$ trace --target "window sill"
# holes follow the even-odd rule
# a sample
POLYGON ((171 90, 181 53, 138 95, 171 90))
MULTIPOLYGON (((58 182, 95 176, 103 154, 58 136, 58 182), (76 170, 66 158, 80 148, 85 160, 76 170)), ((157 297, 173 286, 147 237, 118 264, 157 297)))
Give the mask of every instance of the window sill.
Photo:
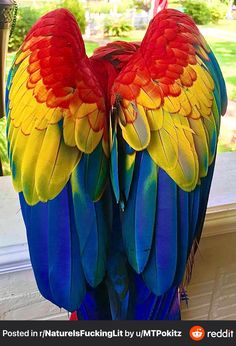
POLYGON ((3 274, 25 270, 31 268, 31 264, 29 256, 28 248, 27 244, 21 244, 17 245, 13 245, 2 247, 0 247, 0 275, 3 274))

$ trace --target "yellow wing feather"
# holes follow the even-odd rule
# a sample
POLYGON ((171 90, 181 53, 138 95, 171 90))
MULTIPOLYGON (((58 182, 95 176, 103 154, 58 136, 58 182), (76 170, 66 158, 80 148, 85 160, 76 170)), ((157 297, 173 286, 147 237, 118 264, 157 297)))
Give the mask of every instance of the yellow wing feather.
POLYGON ((51 25, 49 33, 45 31, 45 22, 43 18, 33 27, 20 48, 12 67, 9 89, 8 134, 11 166, 14 186, 18 192, 22 191, 28 204, 33 205, 40 201, 44 202, 55 197, 63 188, 69 179, 73 170, 80 160, 82 153, 91 154, 102 140, 105 155, 109 155, 108 146, 104 137, 106 129, 106 112, 103 92, 90 66, 90 62, 85 54, 83 43, 79 29, 69 13, 63 9, 50 13, 46 21, 47 25, 51 25), (67 27, 71 27, 70 36, 65 30, 65 38, 62 34, 55 48, 55 42, 58 35, 58 27, 61 22, 61 14, 64 21, 66 15, 68 20, 67 27))
POLYGON ((216 147, 216 141, 218 128, 214 116, 219 117, 216 113, 217 107, 213 92, 215 87, 214 82, 203 61, 197 56, 196 63, 190 64, 184 68, 181 77, 176 80, 177 85, 170 90, 177 94, 163 96, 165 91, 166 86, 153 81, 147 82, 144 87, 141 87, 137 97, 131 100, 125 97, 125 92, 122 100, 120 94, 122 94, 117 85, 114 87, 121 100, 119 103, 119 124, 121 128, 123 137, 128 144, 133 148, 138 151, 146 149, 156 164, 166 171, 181 188, 186 191, 192 191, 196 186, 201 178, 207 176, 208 168, 214 158, 216 147), (150 88, 150 94, 148 91, 148 85, 150 88), (137 122, 140 126, 135 126, 137 122))

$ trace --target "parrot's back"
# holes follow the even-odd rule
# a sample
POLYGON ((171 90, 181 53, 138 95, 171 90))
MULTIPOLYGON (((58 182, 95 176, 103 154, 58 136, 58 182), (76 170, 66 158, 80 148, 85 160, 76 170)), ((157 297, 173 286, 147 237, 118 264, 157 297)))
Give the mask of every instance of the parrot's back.
POLYGON ((98 49, 90 59, 86 55, 83 40, 75 19, 67 10, 59 9, 44 16, 33 26, 17 54, 8 78, 7 102, 8 120, 7 130, 9 155, 14 187, 19 193, 22 212, 26 228, 32 265, 39 289, 45 298, 71 312, 76 311, 79 319, 180 319, 180 291, 191 271, 191 260, 201 235, 213 173, 221 115, 225 113, 227 101, 224 81, 218 64, 213 54, 191 18, 175 10, 163 10, 151 21, 142 43, 114 42, 98 49))

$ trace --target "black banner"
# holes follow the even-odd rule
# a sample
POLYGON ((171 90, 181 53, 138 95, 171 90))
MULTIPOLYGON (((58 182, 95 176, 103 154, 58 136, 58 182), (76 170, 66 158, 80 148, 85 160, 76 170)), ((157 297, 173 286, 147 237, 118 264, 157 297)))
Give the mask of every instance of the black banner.
POLYGON ((186 346, 197 345, 236 345, 236 321, 0 321, 0 345, 48 345, 58 345, 62 344, 71 345, 129 345, 133 344, 137 345, 169 345, 167 346, 176 345, 186 346))

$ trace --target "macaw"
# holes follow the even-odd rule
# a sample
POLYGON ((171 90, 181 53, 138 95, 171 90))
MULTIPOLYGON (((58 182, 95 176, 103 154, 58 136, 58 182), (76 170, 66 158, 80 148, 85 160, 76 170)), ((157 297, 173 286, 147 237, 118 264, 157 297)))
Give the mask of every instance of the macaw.
POLYGON ((165 9, 157 14, 151 22, 141 43, 113 42, 96 49, 92 57, 87 58, 83 39, 75 19, 67 9, 57 9, 40 18, 29 32, 16 55, 8 78, 6 104, 8 114, 7 127, 8 149, 14 187, 19 194, 21 209, 26 228, 32 265, 39 290, 46 299, 70 312, 77 312, 78 319, 126 319, 145 320, 180 319, 180 287, 191 269, 192 257, 201 235, 214 167, 221 116, 226 112, 227 99, 225 85, 220 68, 213 53, 191 18, 177 10, 165 9))

